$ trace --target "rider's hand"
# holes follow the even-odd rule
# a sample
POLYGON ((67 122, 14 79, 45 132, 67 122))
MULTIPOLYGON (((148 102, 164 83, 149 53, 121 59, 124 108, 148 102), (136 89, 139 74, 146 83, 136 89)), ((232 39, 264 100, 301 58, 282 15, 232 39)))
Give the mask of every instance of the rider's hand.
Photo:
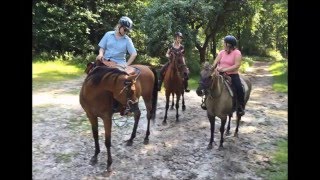
POLYGON ((96 57, 96 60, 102 61, 103 56, 99 55, 96 57))
POLYGON ((225 69, 221 67, 220 67, 216 69, 218 70, 216 71, 221 72, 225 72, 225 69))

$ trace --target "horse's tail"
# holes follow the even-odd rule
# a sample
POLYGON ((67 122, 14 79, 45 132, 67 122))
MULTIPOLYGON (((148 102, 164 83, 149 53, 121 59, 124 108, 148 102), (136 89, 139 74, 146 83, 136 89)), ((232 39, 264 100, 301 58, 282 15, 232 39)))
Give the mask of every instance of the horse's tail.
POLYGON ((157 103, 158 97, 158 76, 156 70, 153 68, 151 68, 152 71, 154 75, 154 83, 152 95, 152 102, 151 117, 152 120, 155 120, 156 116, 157 103))

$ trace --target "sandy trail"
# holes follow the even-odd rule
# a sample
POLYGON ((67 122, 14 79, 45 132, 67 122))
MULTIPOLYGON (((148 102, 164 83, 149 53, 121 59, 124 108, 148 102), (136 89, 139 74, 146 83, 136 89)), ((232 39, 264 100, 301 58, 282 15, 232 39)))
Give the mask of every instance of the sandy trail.
MULTIPOLYGON (((256 173, 258 169, 269 165, 271 152, 276 149, 276 141, 282 138, 287 140, 287 94, 273 92, 271 87, 272 77, 267 70, 268 62, 256 62, 253 67, 248 70, 246 74, 251 79, 253 86, 252 93, 246 108, 246 114, 242 118, 239 129, 239 139, 232 136, 225 137, 224 150, 219 150, 216 144, 212 150, 206 150, 210 136, 210 128, 206 112, 200 108, 201 100, 194 91, 185 94, 186 106, 186 111, 180 111, 180 123, 175 123, 175 111, 172 110, 168 112, 167 126, 162 125, 165 107, 164 92, 159 92, 157 115, 156 122, 152 124, 149 145, 144 145, 143 140, 145 136, 146 126, 145 108, 142 100, 140 106, 142 113, 136 137, 132 146, 126 146, 124 141, 128 139, 132 130, 133 118, 120 118, 116 114, 112 132, 112 144, 111 151, 113 159, 112 167, 113 171, 111 177, 105 178, 102 173, 106 168, 107 155, 104 143, 104 133, 102 121, 99 121, 100 146, 101 152, 98 157, 98 163, 94 166, 89 165, 89 161, 94 152, 94 144, 90 125, 79 103, 78 97, 79 91, 85 76, 61 83, 53 83, 43 88, 33 90, 33 139, 32 143, 33 161, 33 180, 51 179, 72 179, 76 180, 81 179, 263 179, 256 173), (118 127, 126 123, 123 127, 118 127)), ((220 138, 220 120, 216 119, 215 140, 218 144, 220 138)), ((230 126, 233 135, 235 127, 235 115, 230 126)))

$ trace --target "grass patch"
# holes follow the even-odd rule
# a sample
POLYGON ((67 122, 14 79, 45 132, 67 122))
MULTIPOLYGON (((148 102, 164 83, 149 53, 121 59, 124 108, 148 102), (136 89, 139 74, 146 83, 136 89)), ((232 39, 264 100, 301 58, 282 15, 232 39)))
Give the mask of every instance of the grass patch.
POLYGON ((274 91, 280 92, 287 93, 288 89, 287 80, 288 75, 287 66, 287 61, 285 60, 281 61, 277 61, 272 64, 269 68, 269 71, 272 73, 273 77, 273 84, 272 86, 274 91))
POLYGON ((200 75, 191 75, 188 81, 189 87, 187 88, 194 90, 196 90, 199 85, 199 83, 200 75))
POLYGON ((280 140, 277 144, 278 148, 274 154, 273 155, 271 160, 271 164, 270 166, 266 168, 261 170, 260 173, 261 176, 267 179, 278 180, 284 180, 288 179, 288 141, 286 140, 280 140))
POLYGON ((55 82, 67 80, 72 79, 78 77, 84 73, 82 69, 75 65, 70 64, 66 62, 58 60, 54 61, 41 61, 33 62, 32 67, 32 76, 33 84, 34 86, 38 86, 41 84, 46 84, 51 82, 55 82))

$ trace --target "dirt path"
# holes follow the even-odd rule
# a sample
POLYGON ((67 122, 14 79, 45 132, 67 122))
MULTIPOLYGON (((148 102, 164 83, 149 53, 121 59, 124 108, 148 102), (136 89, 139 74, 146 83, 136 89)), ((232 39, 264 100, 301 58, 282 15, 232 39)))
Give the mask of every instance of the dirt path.
MULTIPOLYGON (((186 111, 180 111, 180 123, 175 123, 175 111, 168 111, 168 123, 165 127, 161 124, 165 106, 164 94, 160 91, 159 96, 156 122, 152 124, 149 145, 144 145, 143 140, 145 136, 146 126, 145 109, 143 103, 140 104, 142 113, 136 137, 132 147, 126 146, 124 141, 128 139, 132 130, 132 118, 123 118, 115 117, 112 133, 112 145, 111 149, 113 160, 112 168, 113 172, 109 178, 103 177, 102 173, 106 168, 107 155, 104 143, 104 133, 102 121, 99 121, 99 131, 101 152, 98 157, 98 163, 94 166, 89 165, 89 161, 94 152, 94 144, 90 125, 78 101, 78 95, 84 76, 74 80, 63 83, 53 83, 41 89, 33 90, 33 150, 33 180, 54 179, 65 180, 92 179, 231 179, 263 179, 256 174, 258 169, 269 165, 271 152, 276 149, 276 141, 282 138, 287 139, 287 94, 272 92, 271 85, 272 81, 271 76, 267 71, 267 62, 256 62, 253 68, 249 69, 246 75, 250 77, 253 85, 253 90, 246 108, 246 115, 242 117, 239 130, 239 138, 227 136, 224 143, 225 150, 218 151, 218 144, 211 150, 206 149, 210 136, 210 128, 206 112, 200 108, 201 100, 194 91, 185 94, 186 104, 186 111)), ((219 130, 221 121, 217 118, 216 122, 215 141, 219 143, 220 135, 219 130)), ((233 134, 235 127, 235 118, 232 118, 231 130, 233 134)))

